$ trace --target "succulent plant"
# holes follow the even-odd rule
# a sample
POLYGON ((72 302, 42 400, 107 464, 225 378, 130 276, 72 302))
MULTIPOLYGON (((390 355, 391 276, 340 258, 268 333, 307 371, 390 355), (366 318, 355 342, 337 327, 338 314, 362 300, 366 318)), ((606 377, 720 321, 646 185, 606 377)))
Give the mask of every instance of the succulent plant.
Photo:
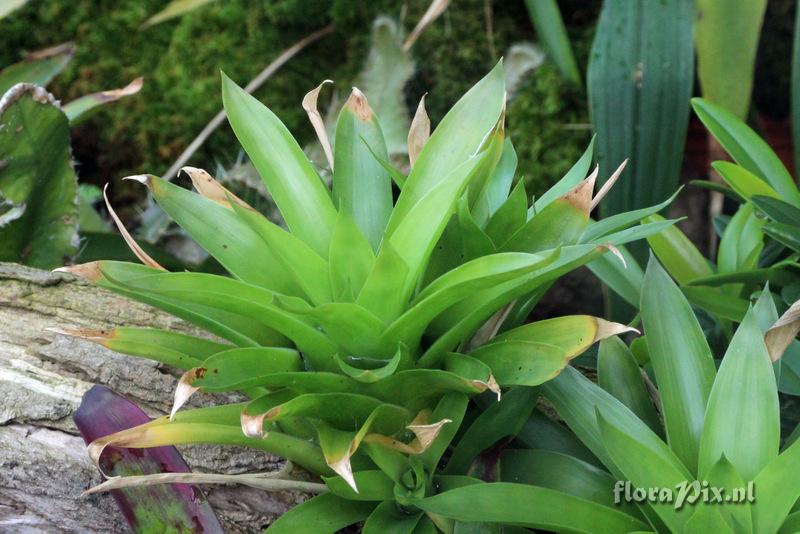
MULTIPOLYGON (((401 524, 406 532, 449 531, 470 499, 450 500, 450 490, 468 483, 469 448, 451 454, 447 467, 440 465, 465 416, 470 397, 489 390, 499 398, 503 388, 509 388, 498 406, 531 405, 531 389, 559 374, 571 360, 599 340, 631 330, 626 326, 585 315, 558 317, 521 326, 533 306, 558 277, 622 245, 666 228, 674 221, 637 224, 662 206, 620 214, 594 224, 588 216, 619 174, 620 168, 595 196, 596 169, 590 175, 591 149, 557 185, 529 205, 522 179, 512 188, 517 165, 512 144, 504 137, 504 75, 500 63, 457 102, 431 135, 423 105, 418 109, 408 137, 412 167, 407 177, 389 163, 380 123, 363 94, 355 88, 339 115, 331 155, 332 191, 328 189, 291 134, 271 111, 223 75, 222 93, 229 122, 281 212, 287 229, 270 222, 200 169, 186 168, 197 194, 151 175, 129 177, 146 185, 160 206, 230 273, 230 277, 164 270, 119 227, 143 264, 103 261, 62 268, 104 287, 165 310, 210 332, 214 340, 154 329, 120 328, 110 331, 70 331, 114 349, 182 368, 172 415, 95 440, 89 448, 96 462, 106 446, 137 448, 190 443, 242 444, 281 456, 323 478, 328 491, 289 511, 270 528, 277 532, 328 532, 366 519, 364 532, 401 524), (179 409, 196 392, 243 392, 248 401, 198 409, 179 409)), ((551 524, 539 517, 548 507, 527 507, 487 520, 534 526, 551 524)), ((519 492, 514 502, 531 497, 530 487, 513 483, 492 491, 488 503, 498 502, 504 491, 519 492)), ((568 498, 579 510, 585 503, 568 498)))

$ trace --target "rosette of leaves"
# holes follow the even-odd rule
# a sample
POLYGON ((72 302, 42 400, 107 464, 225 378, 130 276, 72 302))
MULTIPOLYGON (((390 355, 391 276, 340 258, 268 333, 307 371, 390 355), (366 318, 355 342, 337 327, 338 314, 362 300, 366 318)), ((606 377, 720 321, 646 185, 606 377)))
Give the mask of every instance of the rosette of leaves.
MULTIPOLYGON (((540 438, 536 445, 539 450, 505 450, 499 458, 501 479, 540 485, 587 500, 622 513, 640 525, 634 530, 651 532, 730 532, 757 533, 796 532, 800 521, 796 508, 800 492, 797 482, 800 450, 796 432, 782 443, 779 400, 776 377, 786 347, 797 344, 799 302, 780 318, 768 290, 763 291, 754 305, 748 308, 733 336, 718 367, 688 299, 653 256, 644 277, 641 305, 646 351, 612 337, 600 342, 597 384, 572 367, 542 386, 540 391, 573 433, 561 433, 548 442, 540 438), (622 484, 627 481, 632 488, 655 489, 650 499, 626 500, 622 484), (622 503, 614 504, 615 487, 622 503)), ((598 513, 596 521, 601 532, 603 519, 598 513)))
MULTIPOLYGON (((427 500, 450 495, 450 490, 469 483, 459 461, 443 472, 441 462, 460 427, 471 396, 489 390, 499 397, 503 388, 510 388, 509 399, 524 398, 536 386, 559 374, 568 362, 599 340, 630 328, 590 316, 569 316, 518 326, 556 278, 628 242, 661 230, 673 221, 637 224, 660 206, 591 224, 589 213, 608 189, 593 193, 597 170, 586 177, 592 159, 590 150, 560 182, 529 206, 522 179, 512 188, 516 166, 512 144, 504 137, 505 86, 500 63, 453 106, 431 136, 422 104, 409 130, 409 150, 413 164, 407 177, 389 164, 381 126, 365 95, 355 88, 339 115, 330 156, 333 190, 329 190, 290 133, 270 110, 223 75, 223 99, 229 122, 280 211, 287 230, 271 222, 199 169, 186 168, 197 194, 150 175, 130 177, 145 184, 161 207, 229 272, 231 277, 164 270, 118 225, 144 265, 105 260, 64 268, 101 286, 161 308, 216 335, 217 341, 154 329, 120 328, 107 332, 71 331, 122 352, 149 358, 186 370, 179 382, 172 415, 93 441, 89 451, 96 462, 106 446, 137 448, 190 443, 242 444, 281 456, 323 478, 328 491, 291 510, 270 528, 276 532, 331 532, 365 519, 365 533, 393 526, 405 532, 451 531, 456 512, 428 509, 427 500), (239 391, 249 398, 245 403, 179 410, 190 394, 239 391)), ((497 521, 545 527, 548 492, 527 506, 529 516, 498 517, 497 521)), ((526 485, 513 486, 518 499, 531 497, 526 485)), ((594 505, 569 498, 576 508, 594 505)), ((502 505, 499 493, 489 501, 502 505)))

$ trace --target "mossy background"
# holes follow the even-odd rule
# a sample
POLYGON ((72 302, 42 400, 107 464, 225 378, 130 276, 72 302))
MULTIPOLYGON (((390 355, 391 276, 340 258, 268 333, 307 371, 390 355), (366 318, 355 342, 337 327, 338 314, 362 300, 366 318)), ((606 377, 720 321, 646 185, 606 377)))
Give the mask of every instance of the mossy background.
MULTIPOLYGON (((336 32, 307 48, 282 68, 255 94, 279 115, 300 140, 309 141, 314 136, 299 102, 305 92, 325 78, 334 79, 341 90, 348 88, 366 59, 372 21, 380 14, 400 19, 408 32, 426 10, 430 1, 275 0, 265 1, 229 0, 214 2, 187 15, 144 30, 139 27, 151 15, 163 8, 169 0, 53 0, 33 2, 0 22, 0 67, 18 61, 24 53, 71 40, 77 44, 77 53, 68 67, 49 87, 63 102, 97 90, 120 87, 139 75, 146 77, 142 93, 108 106, 73 130, 73 150, 82 182, 102 184, 128 174, 146 172, 163 173, 221 106, 219 74, 220 68, 243 86, 291 43, 328 24, 335 24, 336 32)), ((421 94, 428 90, 427 106, 434 125, 465 90, 486 73, 512 43, 537 40, 523 1, 455 0, 440 19, 430 26, 413 48, 417 71, 405 90, 410 109, 414 109, 421 94), (487 31, 487 12, 491 17, 492 34, 487 31)), ((528 76, 508 110, 508 127, 520 159, 519 171, 531 185, 530 193, 541 193, 544 187, 559 178, 582 152, 590 136, 584 90, 564 82, 553 67, 547 64, 528 76)), ((585 68, 599 2, 593 7, 577 0, 560 2, 582 72, 585 68)), ((240 149, 227 125, 219 129, 193 158, 191 164, 208 168, 233 163, 240 149)), ((131 195, 134 202, 140 193, 116 183, 116 201, 131 195)))

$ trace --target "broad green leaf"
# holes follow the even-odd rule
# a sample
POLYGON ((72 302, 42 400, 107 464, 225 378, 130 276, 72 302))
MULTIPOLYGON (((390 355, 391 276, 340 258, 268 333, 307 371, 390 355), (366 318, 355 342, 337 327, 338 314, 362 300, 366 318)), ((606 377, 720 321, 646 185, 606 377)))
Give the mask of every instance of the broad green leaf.
POLYGON ((754 174, 742 166, 726 161, 714 161, 711 166, 736 193, 745 200, 751 200, 753 196, 758 196, 770 198, 779 198, 779 194, 771 186, 760 177, 754 174))
MULTIPOLYGON (((368 278, 363 291, 375 283, 372 279, 384 255, 389 254, 392 258, 396 253, 408 267, 408 272, 401 283, 394 286, 392 293, 388 296, 388 302, 382 303, 381 309, 388 310, 386 315, 395 317, 411 296, 420 275, 435 245, 455 208, 456 202, 487 155, 487 150, 472 157, 454 169, 444 177, 408 211, 408 216, 397 224, 379 251, 375 269, 368 278), (388 241, 390 245, 388 253, 384 246, 388 241), (423 226, 418 221, 427 221, 423 226)), ((410 188, 406 187, 401 194, 401 199, 410 188)), ((385 314, 375 313, 381 317, 385 314)))
POLYGON ((475 420, 460 438, 443 472, 447 474, 464 474, 475 457, 483 451, 502 439, 513 437, 519 430, 528 418, 535 405, 537 394, 535 388, 523 387, 517 387, 506 393, 501 400, 491 405, 481 414, 475 420))
POLYGON ((722 534, 734 534, 734 531, 729 523, 725 520, 719 507, 712 505, 701 504, 690 510, 694 512, 684 526, 683 532, 687 534, 704 534, 710 532, 722 534))
POLYGON ((508 237, 513 234, 526 223, 527 217, 527 198, 525 190, 524 180, 519 180, 506 200, 491 217, 485 229, 486 234, 490 237, 495 245, 503 243, 508 237))
POLYGON ((549 531, 609 533, 629 532, 648 528, 645 523, 620 511, 553 490, 527 485, 507 483, 469 485, 447 491, 415 502, 416 506, 428 512, 462 521, 506 523, 549 531))
POLYGON ((482 228, 504 203, 509 196, 518 161, 516 153, 510 139, 505 137, 501 156, 493 173, 479 197, 474 206, 473 213, 475 219, 482 228))
MULTIPOLYGON (((690 472, 669 447, 647 428, 643 431, 650 434, 646 442, 641 441, 630 435, 625 427, 617 425, 604 415, 604 410, 597 408, 597 418, 603 444, 615 466, 634 487, 645 488, 665 487, 670 488, 677 488, 679 484, 691 482, 693 478, 690 472)), ((691 515, 693 511, 691 507, 684 507, 677 511, 673 502, 650 502, 650 506, 666 525, 674 532, 680 532, 682 527, 691 515)))
POLYGON ((412 209, 441 183, 448 180, 448 175, 472 158, 481 145, 486 135, 497 123, 505 104, 505 87, 502 63, 498 63, 489 73, 466 93, 448 112, 433 132, 409 175, 392 213, 387 228, 387 235, 392 236, 403 221, 409 217, 412 209))
POLYGON ((413 534, 418 523, 423 516, 423 512, 409 513, 400 510, 394 500, 387 500, 377 506, 368 518, 364 524, 362 534, 413 534))
POLYGON ((328 191, 302 150, 283 123, 265 106, 238 86, 222 73, 222 90, 224 107, 232 128, 242 146, 254 164, 292 233, 304 241, 322 257, 327 257, 330 239, 336 217, 336 211, 328 191))
POLYGON ((607 471, 562 453, 544 450, 508 449, 501 452, 500 463, 501 482, 506 482, 527 484, 547 488, 585 499, 612 508, 616 508, 636 517, 642 517, 636 506, 625 502, 615 503, 613 489, 616 481, 607 471))
POLYGON ((689 99, 692 95, 694 72, 693 27, 696 14, 690 0, 665 0, 657 2, 631 2, 627 0, 607 0, 603 5, 589 61, 587 83, 591 117, 597 137, 597 162, 606 172, 618 166, 626 157, 630 160, 618 183, 600 205, 602 217, 656 204, 673 193, 677 187, 689 116, 689 99))
POLYGON ((691 472, 696 472, 698 453, 707 403, 716 372, 711 352, 701 328, 690 306, 678 288, 656 260, 651 256, 645 275, 642 291, 641 311, 649 352, 660 394, 665 428, 670 447, 691 472))
POLYGON ((355 303, 339 302, 334 302, 321 305, 303 312, 299 310, 294 311, 302 316, 306 315, 316 322, 332 341, 345 350, 349 356, 359 356, 390 359, 397 349, 397 344, 382 343, 381 335, 386 328, 386 324, 366 309, 355 303))
POLYGON ((340 212, 333 231, 328 259, 329 276, 332 295, 335 301, 354 301, 364 284, 374 265, 375 257, 369 243, 350 217, 340 212))
POLYGON ((635 358, 623 341, 617 337, 613 336, 600 342, 598 353, 598 361, 597 365, 599 385, 618 399, 657 434, 662 435, 661 423, 652 401, 643 381, 642 372, 635 358))
POLYGON ((389 361, 354 357, 348 358, 348 360, 354 363, 382 364, 380 366, 372 368, 366 368, 356 367, 348 363, 338 355, 334 356, 341 371, 346 375, 359 382, 366 383, 374 383, 384 379, 393 374, 404 360, 407 364, 409 357, 407 348, 401 345, 393 357, 389 361))
POLYGON ((601 437, 595 407, 601 409, 606 420, 621 428, 643 447, 655 451, 662 451, 663 441, 616 398, 592 382, 572 367, 567 367, 558 377, 540 386, 543 396, 549 400, 559 415, 569 427, 615 477, 621 478, 622 474, 615 464, 601 437))
POLYGON ((733 337, 722 361, 709 397, 699 454, 699 476, 704 477, 723 454, 746 481, 752 480, 778 454, 780 439, 779 403, 773 368, 761 331, 751 310, 744 318, 733 337))
POLYGON ((22 61, 9 66, 0 71, 0 95, 4 94, 15 85, 19 83, 28 83, 44 87, 48 85, 56 75, 64 69, 74 55, 74 45, 70 43, 66 43, 32 53, 22 61))
POLYGON ((516 441, 524 445, 528 448, 561 453, 590 464, 597 467, 602 467, 602 463, 597 458, 578 438, 578 437, 562 424, 553 420, 538 410, 534 410, 517 435, 516 441))
POLYGON ((737 163, 766 182, 779 194, 781 198, 794 205, 800 207, 800 194, 792 178, 781 161, 764 140, 759 137, 754 131, 731 112, 707 100, 694 98, 692 104, 696 114, 719 143, 737 163))
POLYGON ((685 297, 691 304, 707 311, 718 319, 739 322, 744 316, 747 310, 748 304, 748 300, 722 293, 716 288, 696 286, 685 286, 680 289, 685 297))
POLYGON ((754 195, 750 200, 755 204, 758 209, 765 213, 768 217, 776 222, 792 225, 800 225, 800 208, 794 206, 777 198, 770 196, 766 196, 754 195))
POLYGON ((299 354, 294 350, 286 348, 266 347, 252 347, 221 351, 211 356, 202 362, 202 366, 197 368, 192 372, 187 384, 205 391, 227 391, 243 389, 258 384, 259 377, 276 373, 298 372, 304 368, 299 354))
POLYGON ((381 240, 392 209, 392 192, 390 176, 371 154, 370 150, 374 151, 378 157, 388 161, 388 153, 381 129, 377 119, 365 96, 355 88, 340 112, 336 128, 333 181, 333 197, 339 211, 350 216, 368 240, 373 250, 377 250, 381 240))
POLYGON ((767 2, 766 0, 750 0, 746 2, 721 3, 710 0, 698 0, 697 5, 698 14, 695 35, 698 78, 704 98, 729 111, 733 116, 744 119, 748 113, 753 82, 755 62, 761 26, 767 2))
POLYGON ((270 248, 266 247, 262 238, 247 222, 239 217, 236 212, 218 203, 154 176, 147 176, 140 179, 148 186, 159 205, 195 240, 214 257, 234 276, 245 282, 257 285, 289 295, 302 294, 290 274, 283 266, 282 262, 270 248))
POLYGON ((9 202, 18 212, 5 224, 0 224, 0 261, 16 262, 39 268, 50 269, 67 263, 78 248, 77 178, 72 163, 67 119, 52 96, 40 87, 25 84, 16 86, 4 94, 0 106, 0 203, 9 202))
MULTIPOLYGON (((761 229, 764 224, 763 220, 759 219, 755 214, 752 204, 745 204, 740 207, 727 226, 720 241, 717 258, 718 273, 729 273, 752 269, 758 266, 758 259, 764 245, 764 237, 761 229)), ((727 293, 737 295, 741 290, 741 286, 735 285, 727 289, 727 293)))
POLYGON ((299 287, 312 303, 318 304, 330 302, 332 296, 328 273, 329 269, 326 261, 303 242, 290 233, 281 228, 253 209, 244 208, 235 202, 230 202, 233 210, 238 218, 243 221, 263 242, 262 248, 269 250, 277 259, 279 263, 283 268, 283 277, 289 276, 296 287, 299 287))
POLYGON ((356 299, 356 303, 368 310, 384 321, 390 321, 394 320, 406 303, 399 300, 397 296, 398 289, 409 276, 410 267, 395 249, 391 242, 386 241, 381 244, 381 249, 366 280, 356 299))
POLYGON ((349 500, 364 501, 379 501, 390 500, 394 498, 394 487, 395 483, 385 474, 379 470, 368 470, 353 473, 353 477, 359 490, 357 494, 348 483, 338 476, 334 477, 322 477, 323 480, 330 489, 332 493, 338 496, 349 500))
MULTIPOLYGON (((707 479, 710 485, 719 488, 724 488, 725 495, 733 497, 747 489, 745 482, 730 461, 723 454, 707 474, 707 479)), ((734 502, 732 503, 714 503, 709 506, 719 508, 720 513, 727 523, 745 532, 752 532, 752 516, 750 502, 734 502)))
POLYGON ((375 502, 362 502, 346 499, 330 493, 316 496, 284 513, 266 530, 271 534, 333 534, 350 525, 357 523, 366 519, 375 507, 375 502))
POLYGON ((578 85, 582 82, 566 29, 556 0, 526 0, 525 3, 539 39, 546 51, 549 59, 554 63, 562 75, 571 82, 578 85))
MULTIPOLYGON (((659 260, 674 279, 680 284, 685 284, 696 278, 711 276, 714 272, 706 259, 679 228, 673 226, 651 236, 646 240, 659 260)), ((652 215, 644 220, 648 222, 661 221, 662 217, 658 215, 652 215)))
POLYGON ((751 506, 753 521, 753 531, 757 533, 766 532, 776 532, 792 509, 800 496, 800 441, 795 441, 767 464, 755 478, 753 482, 756 493, 756 500, 751 506))
POLYGON ((776 222, 769 222, 762 227, 763 231, 772 238, 796 252, 800 252, 800 235, 798 232, 798 226, 785 224, 776 222))
POLYGON ((467 197, 463 196, 458 203, 457 214, 458 227, 460 231, 461 236, 462 253, 463 261, 467 261, 494 253, 496 248, 491 238, 482 230, 469 210, 467 197))

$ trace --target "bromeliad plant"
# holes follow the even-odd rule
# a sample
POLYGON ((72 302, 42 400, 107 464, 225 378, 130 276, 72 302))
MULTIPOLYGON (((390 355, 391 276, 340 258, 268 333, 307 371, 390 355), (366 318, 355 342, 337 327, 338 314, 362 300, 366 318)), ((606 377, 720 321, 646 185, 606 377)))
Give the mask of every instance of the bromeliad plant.
MULTIPOLYGON (((574 433, 540 451, 506 451, 501 459, 500 475, 506 480, 523 480, 581 497, 626 514, 630 520, 641 523, 635 530, 678 533, 723 532, 752 533, 796 532, 800 521, 796 508, 799 494, 800 443, 789 437, 781 448, 779 404, 775 364, 798 333, 798 301, 780 320, 768 290, 749 308, 737 329, 718 369, 697 319, 683 293, 653 257, 644 278, 641 307, 649 361, 644 362, 658 385, 657 390, 625 343, 614 336, 600 343, 597 385, 572 367, 541 387, 541 392, 574 433), (652 496, 647 501, 641 490, 652 496), (576 437, 586 448, 576 445, 576 437), (614 504, 615 495, 622 504, 614 504)), ((603 517, 595 516, 599 528, 591 531, 601 533, 603 517)))
MULTIPOLYGON (((153 305, 199 326, 225 341, 213 341, 162 330, 122 328, 107 332, 71 331, 116 350, 145 357, 184 369, 171 415, 94 441, 89 451, 96 462, 106 446, 137 448, 189 443, 241 444, 277 454, 323 477, 329 491, 290 511, 270 528, 277 532, 328 532, 365 519, 365 533, 402 524, 402 532, 452 531, 468 500, 451 497, 449 489, 468 483, 460 460, 441 471, 440 464, 465 415, 470 395, 512 387, 511 400, 561 372, 568 362, 597 341, 630 329, 591 316, 568 316, 517 327, 554 279, 620 245, 664 229, 673 221, 636 225, 661 205, 590 224, 589 213, 609 188, 592 195, 597 169, 589 177, 590 150, 560 182, 529 207, 522 179, 510 193, 516 166, 512 144, 504 138, 504 75, 500 64, 458 101, 430 136, 422 105, 408 134, 412 168, 407 177, 389 165, 380 125, 363 94, 355 89, 339 115, 331 157, 333 184, 330 192, 289 132, 269 110, 223 75, 223 100, 230 124, 279 208, 289 231, 270 222, 200 169, 186 168, 197 194, 150 175, 130 177, 145 184, 165 211, 230 272, 231 277, 163 270, 118 226, 144 265, 104 261, 63 268, 109 289, 153 305), (189 396, 197 392, 241 391, 249 401, 208 408, 179 410, 189 396), (439 509, 428 499, 460 505, 439 509), (401 192, 394 203, 392 181, 401 192)), ((541 526, 539 507, 533 501, 524 506, 530 513, 486 520, 541 526)), ((528 499, 527 487, 513 485, 494 493, 491 502, 502 502, 504 490, 528 499)), ((565 499, 578 510, 595 506, 578 499, 565 499)))

